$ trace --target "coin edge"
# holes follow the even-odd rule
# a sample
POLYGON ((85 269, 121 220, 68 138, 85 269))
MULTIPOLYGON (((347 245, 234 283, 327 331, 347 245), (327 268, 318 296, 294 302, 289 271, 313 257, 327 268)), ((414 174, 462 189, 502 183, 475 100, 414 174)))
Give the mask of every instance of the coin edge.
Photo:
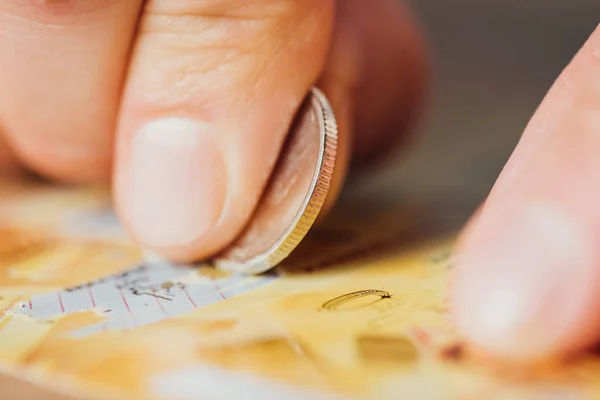
POLYGON ((232 261, 225 257, 213 259, 213 264, 218 268, 227 272, 249 274, 258 274, 266 272, 279 264, 291 254, 304 238, 309 231, 319 215, 331 186, 335 169, 337 155, 338 127, 333 108, 324 93, 316 87, 312 87, 310 101, 318 105, 319 130, 321 138, 317 167, 314 174, 309 191, 293 221, 279 239, 265 251, 244 262, 232 261))

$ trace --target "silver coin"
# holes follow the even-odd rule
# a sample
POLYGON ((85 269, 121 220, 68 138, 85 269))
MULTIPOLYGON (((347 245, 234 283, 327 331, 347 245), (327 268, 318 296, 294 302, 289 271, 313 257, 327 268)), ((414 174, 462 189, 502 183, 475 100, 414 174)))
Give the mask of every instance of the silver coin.
POLYGON ((331 105, 323 93, 314 87, 300 109, 289 133, 275 168, 258 206, 244 231, 226 250, 213 260, 215 267, 230 272, 256 274, 264 272, 276 266, 288 256, 298 245, 309 231, 321 211, 331 185, 336 162, 338 128, 331 105))

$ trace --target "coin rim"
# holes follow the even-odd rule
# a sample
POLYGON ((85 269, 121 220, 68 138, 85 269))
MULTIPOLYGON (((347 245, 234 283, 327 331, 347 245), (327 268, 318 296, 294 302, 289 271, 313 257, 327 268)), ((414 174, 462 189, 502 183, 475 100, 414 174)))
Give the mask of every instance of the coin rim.
POLYGON ((324 94, 317 87, 312 87, 310 91, 310 101, 317 111, 319 124, 320 142, 318 160, 310 187, 301 207, 290 225, 277 241, 265 251, 245 261, 234 261, 224 257, 216 258, 213 262, 216 267, 227 272, 250 274, 259 274, 274 268, 292 253, 309 231, 320 213, 331 185, 335 168, 337 153, 338 127, 332 106, 324 94))

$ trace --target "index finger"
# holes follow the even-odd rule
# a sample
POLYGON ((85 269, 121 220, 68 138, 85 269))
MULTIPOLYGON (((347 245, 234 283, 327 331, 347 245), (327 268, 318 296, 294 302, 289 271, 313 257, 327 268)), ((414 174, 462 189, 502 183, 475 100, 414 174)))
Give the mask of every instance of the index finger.
POLYGON ((600 249, 598 245, 600 238, 600 158, 598 154, 600 147, 600 30, 596 30, 556 81, 527 127, 519 144, 508 162, 480 213, 468 226, 458 243, 458 263, 453 277, 452 298, 455 322, 458 329, 474 346, 501 358, 528 361, 559 355, 585 347, 600 338, 600 249))

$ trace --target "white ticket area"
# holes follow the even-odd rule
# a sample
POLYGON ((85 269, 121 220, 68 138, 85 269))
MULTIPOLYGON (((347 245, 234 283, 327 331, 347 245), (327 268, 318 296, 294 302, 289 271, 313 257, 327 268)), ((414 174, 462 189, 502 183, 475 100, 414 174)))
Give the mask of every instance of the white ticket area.
POLYGON ((243 293, 270 282, 276 276, 251 276, 235 275, 219 277, 203 276, 193 267, 176 265, 165 262, 150 262, 111 276, 76 287, 54 293, 33 296, 30 301, 22 303, 12 312, 42 319, 50 318, 63 314, 95 309, 106 317, 103 323, 87 327, 77 332, 78 335, 86 335, 105 329, 130 329, 154 323, 243 293))

